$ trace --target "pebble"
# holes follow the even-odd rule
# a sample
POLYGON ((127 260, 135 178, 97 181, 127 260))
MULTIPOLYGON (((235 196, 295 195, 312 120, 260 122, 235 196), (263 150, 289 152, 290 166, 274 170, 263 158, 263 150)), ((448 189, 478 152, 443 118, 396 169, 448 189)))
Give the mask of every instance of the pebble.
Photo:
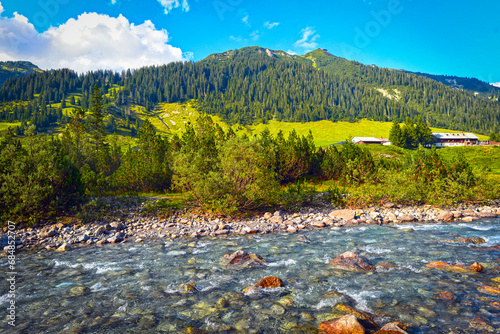
MULTIPOLYGON (((57 250, 70 250, 72 244, 89 245, 94 244, 119 243, 131 238, 138 242, 153 238, 169 237, 173 239, 181 237, 198 239, 209 236, 213 237, 229 235, 264 234, 281 231, 295 233, 300 230, 312 230, 329 226, 333 228, 362 224, 374 224, 399 223, 419 221, 460 221, 469 222, 481 218, 497 218, 500 212, 500 202, 493 202, 486 206, 471 204, 464 204, 444 210, 426 205, 401 207, 388 202, 381 206, 354 210, 341 208, 330 204, 319 207, 305 207, 299 212, 274 211, 244 219, 210 218, 184 212, 171 212, 170 216, 160 218, 142 216, 141 211, 148 201, 143 199, 142 202, 131 201, 127 209, 119 211, 122 216, 100 219, 84 225, 75 218, 68 218, 53 225, 37 225, 19 228, 16 232, 20 244, 18 248, 54 249, 57 244, 57 250)), ((120 202, 119 198, 111 199, 100 199, 109 202, 120 202)))

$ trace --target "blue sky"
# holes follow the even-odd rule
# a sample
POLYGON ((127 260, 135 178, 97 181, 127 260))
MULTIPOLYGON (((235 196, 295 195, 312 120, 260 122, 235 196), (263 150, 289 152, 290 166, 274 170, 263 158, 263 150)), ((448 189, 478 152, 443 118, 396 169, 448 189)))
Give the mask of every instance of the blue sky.
POLYGON ((92 0, 83 1, 69 0, 22 0, 0 0, 0 60, 22 59, 31 60, 43 68, 70 67, 80 71, 102 67, 117 69, 184 60, 200 60, 212 53, 254 45, 300 54, 319 47, 327 49, 335 55, 379 66, 432 73, 474 77, 490 82, 500 82, 500 67, 498 63, 500 52, 500 0, 439 2, 426 0, 336 0, 307 2, 294 0, 281 1, 243 0, 92 0))

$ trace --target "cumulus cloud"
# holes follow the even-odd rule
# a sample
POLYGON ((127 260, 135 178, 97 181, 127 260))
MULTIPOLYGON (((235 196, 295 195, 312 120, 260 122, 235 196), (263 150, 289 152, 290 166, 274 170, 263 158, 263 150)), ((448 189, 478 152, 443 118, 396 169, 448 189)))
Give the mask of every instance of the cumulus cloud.
POLYGON ((44 69, 61 68, 67 67, 80 72, 99 69, 108 69, 119 70, 129 68, 137 68, 148 65, 159 64, 185 60, 181 49, 168 44, 169 39, 167 31, 163 29, 157 30, 152 22, 148 20, 139 25, 131 24, 122 14, 115 18, 107 15, 92 13, 85 13, 57 27, 52 27, 42 33, 38 33, 26 17, 15 12, 12 18, 0 17, 0 60, 29 60, 44 69))
POLYGON ((3 6, 2 5, 0 1, 0 16, 4 10, 3 6))
POLYGON ((313 49, 317 48, 318 44, 316 43, 316 39, 320 37, 312 27, 307 27, 303 29, 302 29, 300 33, 302 37, 297 41, 294 44, 295 47, 298 47, 306 49, 313 49))
POLYGON ((272 23, 268 21, 264 23, 264 25, 267 29, 271 29, 278 26, 279 24, 279 22, 274 22, 272 23))
POLYGON ((182 0, 182 2, 178 0, 158 0, 158 1, 164 8, 164 14, 168 14, 172 9, 182 7, 182 10, 186 12, 189 11, 190 7, 188 1, 186 0, 182 0))
POLYGON ((291 55, 297 55, 297 53, 292 50, 289 50, 285 52, 288 54, 291 55))
POLYGON ((500 88, 500 82, 496 82, 498 83, 492 83, 490 84, 496 87, 500 88))

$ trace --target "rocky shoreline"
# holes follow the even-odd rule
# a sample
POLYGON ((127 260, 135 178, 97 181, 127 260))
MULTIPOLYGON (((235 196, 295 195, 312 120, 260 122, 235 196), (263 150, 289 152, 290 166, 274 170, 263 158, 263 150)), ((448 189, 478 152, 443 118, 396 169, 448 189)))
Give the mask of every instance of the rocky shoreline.
MULTIPOLYGON (((463 205, 452 208, 445 209, 428 206, 400 207, 392 203, 386 203, 381 207, 373 207, 361 209, 344 209, 329 205, 318 207, 303 208, 301 212, 291 212, 277 211, 273 213, 269 212, 249 218, 236 219, 226 218, 212 218, 186 212, 172 212, 167 216, 145 216, 142 212, 148 201, 127 201, 127 205, 123 205, 122 199, 108 198, 101 200, 120 208, 115 215, 107 215, 100 219, 84 224, 76 218, 69 218, 55 224, 34 225, 29 227, 18 226, 15 231, 18 250, 27 249, 39 250, 44 249, 62 251, 71 249, 73 245, 103 245, 109 243, 138 242, 155 238, 165 238, 174 239, 184 237, 190 238, 219 237, 252 234, 264 234, 276 232, 293 233, 324 228, 339 228, 346 226, 365 224, 390 224, 420 222, 452 222, 456 220, 467 222, 482 218, 498 218, 500 214, 500 201, 493 202, 488 205, 463 205)), ((0 234, 1 248, 7 247, 6 228, 0 234)))

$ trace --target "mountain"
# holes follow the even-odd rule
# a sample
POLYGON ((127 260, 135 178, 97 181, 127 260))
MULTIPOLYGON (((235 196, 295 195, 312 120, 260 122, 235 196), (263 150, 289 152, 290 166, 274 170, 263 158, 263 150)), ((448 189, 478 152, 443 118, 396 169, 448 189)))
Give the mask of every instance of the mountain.
POLYGON ((32 63, 28 61, 0 61, 0 88, 6 80, 10 78, 14 78, 18 77, 35 72, 39 72, 41 71, 37 66, 32 63))
POLYGON ((500 125, 500 105, 497 99, 490 99, 465 90, 454 89, 430 78, 402 71, 365 65, 334 56, 324 49, 318 49, 301 56, 255 46, 213 54, 198 62, 172 63, 161 66, 148 66, 132 71, 117 73, 110 71, 99 71, 78 75, 69 69, 35 73, 9 81, 0 89, 0 97, 4 112, 0 114, 0 121, 30 121, 41 126, 60 120, 70 97, 76 97, 76 104, 86 109, 89 105, 89 92, 96 83, 105 95, 105 101, 111 110, 117 110, 116 114, 126 115, 132 104, 142 106, 151 111, 159 103, 193 101, 198 110, 219 116, 227 122, 243 124, 264 123, 270 120, 304 122, 322 120, 341 121, 354 121, 365 118, 378 121, 405 120, 408 116, 414 119, 420 114, 431 126, 487 134, 500 125), (11 101, 29 101, 29 103, 12 105, 11 101))
POLYGON ((475 93, 475 92, 483 94, 485 96, 492 96, 497 98, 500 97, 500 85, 491 84, 480 80, 475 78, 459 77, 455 76, 441 75, 436 75, 424 73, 416 72, 408 72, 410 73, 414 73, 418 75, 427 77, 442 83, 453 88, 460 89, 464 89, 475 93))

